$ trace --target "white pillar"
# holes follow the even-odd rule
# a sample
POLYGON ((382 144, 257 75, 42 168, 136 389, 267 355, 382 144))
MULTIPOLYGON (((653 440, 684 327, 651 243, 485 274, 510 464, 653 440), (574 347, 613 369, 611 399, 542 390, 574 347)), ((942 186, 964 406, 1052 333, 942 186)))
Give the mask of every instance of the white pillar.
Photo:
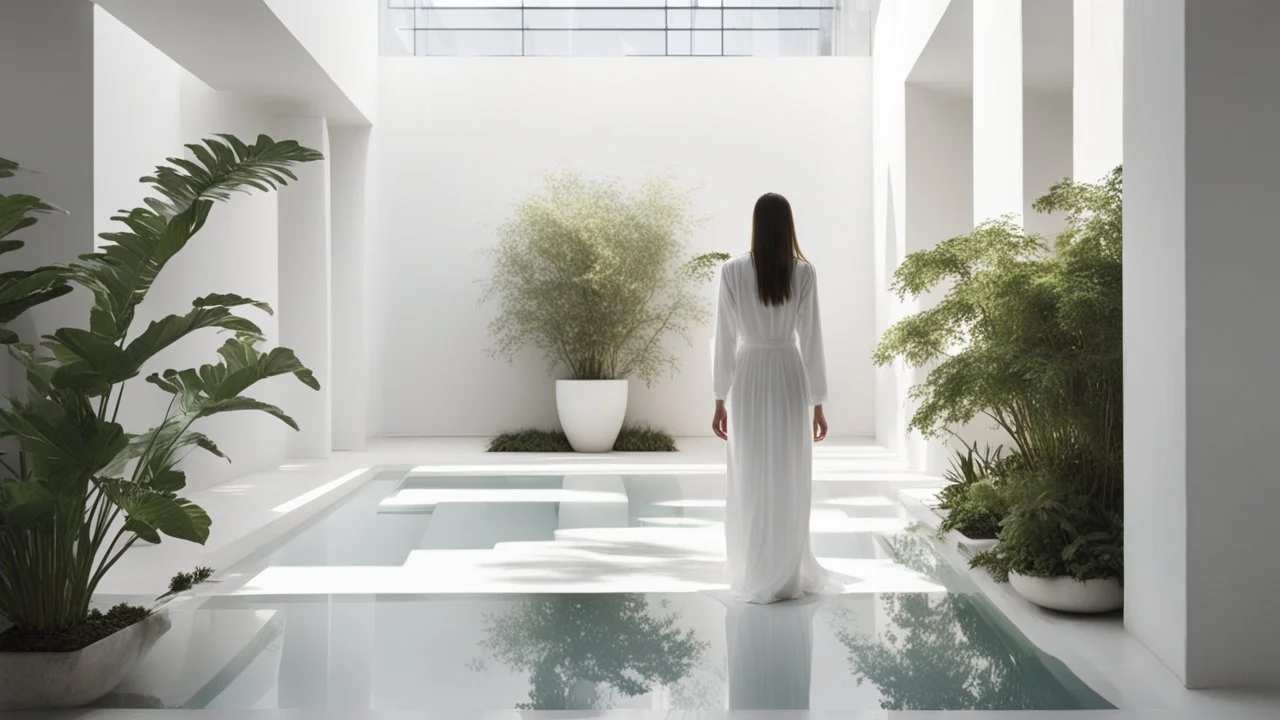
POLYGON ((366 188, 370 133, 370 127, 335 127, 330 129, 332 238, 332 304, 333 364, 331 377, 333 405, 332 447, 336 450, 363 450, 368 435, 366 410, 368 349, 365 333, 366 188))
MULTIPOLYGON (((0 181, 0 193, 30 193, 68 211, 68 215, 41 215, 38 223, 13 237, 26 241, 26 247, 0 258, 0 270, 27 269, 48 263, 66 262, 94 250, 94 4, 80 0, 45 0, 41 2, 0 2, 0 47, 5 61, 0 63, 0 96, 4 103, 0 115, 0 156, 36 171, 0 181)), ((33 309, 9 326, 31 343, 61 326, 87 324, 88 293, 78 292, 33 309)), ((7 370, 0 372, 0 391, 24 386, 24 376, 18 371, 9 379, 7 370)), ((0 352, 0 368, 8 367, 8 355, 0 352)))
POLYGON ((1124 2, 1115 0, 1074 0, 1073 107, 1073 178, 1087 182, 1096 181, 1122 162, 1123 143, 1123 111, 1124 2))
POLYGON ((973 171, 974 175, 973 220, 979 222, 1008 214, 1021 217, 1023 212, 1023 42, 1022 0, 982 0, 973 4, 973 171))
POLYGON ((1280 3, 1245 0, 1128 0, 1124 22, 1125 286, 1125 366, 1126 626, 1192 688, 1280 686, 1280 623, 1274 622, 1273 600, 1280 592, 1280 557, 1275 550, 1275 513, 1280 504, 1280 483, 1276 482, 1274 443, 1279 430, 1280 384, 1274 380, 1280 340, 1274 324, 1280 289, 1273 276, 1280 263, 1274 209, 1280 194, 1280 145, 1274 134, 1280 123, 1280 48, 1273 36, 1280 23, 1280 3))
POLYGON ((331 265, 330 167, 328 134, 325 119, 321 117, 282 118, 278 124, 278 138, 293 139, 325 154, 326 160, 304 164, 294 169, 299 179, 279 192, 279 324, 281 345, 293 349, 303 363, 313 370, 321 385, 319 393, 296 382, 289 382, 284 408, 300 424, 301 430, 289 436, 289 456, 295 458, 323 458, 328 456, 332 443, 331 265))

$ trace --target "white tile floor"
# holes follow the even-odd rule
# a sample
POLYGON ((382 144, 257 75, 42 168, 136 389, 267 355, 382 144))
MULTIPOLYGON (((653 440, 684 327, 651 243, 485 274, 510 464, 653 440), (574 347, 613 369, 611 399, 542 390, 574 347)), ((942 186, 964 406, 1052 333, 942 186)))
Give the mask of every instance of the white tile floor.
MULTIPOLYGON (((155 594, 175 569, 203 563, 227 569, 371 482, 376 467, 421 481, 387 497, 387 512, 436 512, 432 522, 445 527, 449 505, 493 502, 495 488, 430 488, 432 476, 573 476, 557 488, 521 490, 504 502, 552 492, 564 506, 597 513, 576 500, 590 499, 606 509, 619 493, 618 478, 624 475, 680 476, 680 499, 654 502, 664 510, 627 527, 573 527, 572 514, 561 510, 560 527, 550 539, 508 541, 473 549, 416 549, 399 563, 362 566, 272 566, 228 580, 211 590, 232 604, 205 606, 199 598, 174 606, 174 629, 123 692, 178 706, 226 680, 217 677, 238 658, 278 656, 282 619, 273 609, 237 603, 378 593, 411 601, 459 591, 485 596, 545 590, 553 582, 558 592, 714 593, 721 585, 718 575, 720 498, 713 478, 723 471, 723 447, 715 440, 686 440, 674 455, 544 456, 487 455, 480 440, 378 440, 365 452, 336 454, 327 461, 294 464, 201 493, 196 499, 215 519, 211 541, 203 548, 171 542, 130 552, 103 587, 111 596, 140 597, 155 594)), ((1280 717, 1280 697, 1246 693, 1196 693, 1187 691, 1112 619, 1086 620, 1051 615, 1029 607, 1006 589, 980 576, 973 581, 1016 628, 1122 710, 1067 712, 1068 717, 1280 717)), ((901 528, 904 516, 890 500, 899 491, 925 490, 938 482, 908 471, 894 456, 863 441, 836 441, 818 449, 815 466, 815 544, 825 532, 834 538, 890 532, 901 528)), ((251 717, 362 717, 539 718, 567 717, 632 718, 723 718, 740 716, 718 712, 625 710, 570 714, 554 712, 364 711, 325 711, 319 708, 293 713, 260 709, 251 717)), ((848 593, 936 591, 929 580, 883 558, 830 557, 824 561, 852 578, 848 593)), ((44 715, 90 719, 197 717, 208 720, 246 716, 240 711, 100 710, 44 715)), ((854 712, 760 712, 741 716, 775 720, 795 718, 924 718, 926 713, 854 712)), ((999 720, 1054 716, 1050 713, 1002 712, 999 720)), ((953 717, 990 717, 991 713, 957 714, 953 717)))

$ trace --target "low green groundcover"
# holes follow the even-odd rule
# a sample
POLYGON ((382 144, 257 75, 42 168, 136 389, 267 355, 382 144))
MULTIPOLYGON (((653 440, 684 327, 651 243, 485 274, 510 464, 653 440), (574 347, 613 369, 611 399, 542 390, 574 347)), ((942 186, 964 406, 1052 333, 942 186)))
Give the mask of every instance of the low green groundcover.
MULTIPOLYGON (((489 444, 488 452, 525 453, 563 453, 574 452, 564 433, 556 431, 544 431, 531 429, 500 435, 489 444)), ((673 452, 677 450, 674 439, 667 433, 647 427, 623 427, 615 444, 613 450, 617 452, 673 452)))
POLYGON ((0 634, 0 652, 73 652, 84 648, 115 633, 144 620, 150 613, 148 609, 122 603, 113 607, 105 613, 97 609, 93 609, 83 623, 54 631, 26 631, 19 628, 11 628, 0 634))

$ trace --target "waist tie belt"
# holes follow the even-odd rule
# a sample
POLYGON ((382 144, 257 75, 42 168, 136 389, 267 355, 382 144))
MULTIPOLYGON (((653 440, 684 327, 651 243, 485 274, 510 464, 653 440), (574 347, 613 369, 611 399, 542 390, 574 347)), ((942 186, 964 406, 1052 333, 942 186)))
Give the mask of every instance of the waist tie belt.
POLYGON ((774 342, 747 342, 742 345, 742 349, 795 349, 799 347, 796 341, 793 340, 788 342, 784 341, 774 342))

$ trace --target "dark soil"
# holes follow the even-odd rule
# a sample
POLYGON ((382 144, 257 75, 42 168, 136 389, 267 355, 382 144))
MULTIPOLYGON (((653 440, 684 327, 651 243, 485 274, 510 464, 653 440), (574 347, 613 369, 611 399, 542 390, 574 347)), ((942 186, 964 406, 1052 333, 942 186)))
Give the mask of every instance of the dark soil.
POLYGON ((147 609, 121 603, 104 613, 96 609, 92 610, 84 622, 67 628, 49 631, 29 631, 19 627, 13 627, 0 634, 0 652, 71 652, 82 649, 98 641, 145 619, 151 613, 147 609))

